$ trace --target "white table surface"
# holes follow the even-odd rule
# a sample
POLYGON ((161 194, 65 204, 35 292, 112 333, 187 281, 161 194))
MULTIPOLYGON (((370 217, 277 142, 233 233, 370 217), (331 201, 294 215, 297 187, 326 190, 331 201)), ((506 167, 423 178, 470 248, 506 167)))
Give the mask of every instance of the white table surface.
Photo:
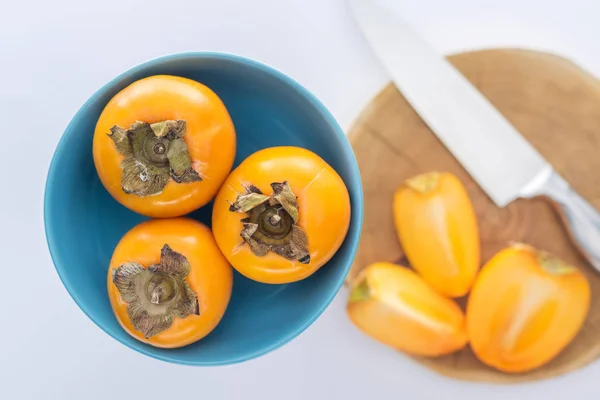
MULTIPOLYGON (((2 275, 0 296, 0 399, 70 399, 183 398, 268 400, 273 399, 432 399, 436 398, 485 399, 528 399, 535 396, 547 399, 596 399, 600 393, 600 362, 555 380, 515 386, 492 386, 459 382, 442 378, 362 335, 347 320, 344 309, 346 292, 342 291, 321 318, 298 338, 277 351, 244 364, 217 368, 182 367, 150 359, 121 345, 97 328, 77 307, 63 287, 50 260, 45 241, 42 218, 43 187, 50 158, 61 133, 80 105, 100 86, 125 69, 150 58, 174 52, 208 50, 232 52, 257 59, 284 71, 316 94, 345 128, 388 78, 377 64, 354 24, 343 0, 111 0, 91 1, 69 0, 4 2, 0 7, 0 113, 3 129, 0 145, 0 166, 4 174, 0 191, 0 242, 2 275), (25 277, 28 286, 14 285, 18 277, 25 277)), ((570 57, 600 76, 600 2, 596 0, 400 0, 390 3, 440 51, 445 53, 490 46, 517 46, 553 51, 570 57)))

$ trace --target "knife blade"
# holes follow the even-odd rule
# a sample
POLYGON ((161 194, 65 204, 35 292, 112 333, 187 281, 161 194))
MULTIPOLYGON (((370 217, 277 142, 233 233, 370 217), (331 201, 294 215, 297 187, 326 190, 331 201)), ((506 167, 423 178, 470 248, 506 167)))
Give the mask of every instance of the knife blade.
POLYGON ((543 158, 462 74, 412 31, 393 13, 371 1, 363 0, 352 0, 355 17, 366 36, 371 48, 390 75, 395 85, 424 121, 479 185, 498 206, 502 207, 517 198, 528 184, 547 174, 551 167, 543 158))
POLYGON ((600 271, 600 214, 582 198, 558 175, 544 158, 468 80, 396 15, 373 0, 349 0, 354 18, 365 36, 372 51, 391 77, 394 84, 423 120, 497 206, 503 207, 519 197, 527 198, 542 195, 551 198, 563 217, 576 244, 594 267, 600 271))

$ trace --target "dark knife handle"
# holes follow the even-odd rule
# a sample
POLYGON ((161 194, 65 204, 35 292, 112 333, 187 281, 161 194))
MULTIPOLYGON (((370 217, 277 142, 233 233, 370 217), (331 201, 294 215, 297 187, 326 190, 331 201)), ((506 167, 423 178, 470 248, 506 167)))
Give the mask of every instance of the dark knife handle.
POLYGON ((549 178, 537 191, 527 197, 543 196, 549 199, 556 207, 574 243, 583 255, 596 270, 600 271, 600 213, 570 187, 570 186, 557 172, 552 172, 549 178))

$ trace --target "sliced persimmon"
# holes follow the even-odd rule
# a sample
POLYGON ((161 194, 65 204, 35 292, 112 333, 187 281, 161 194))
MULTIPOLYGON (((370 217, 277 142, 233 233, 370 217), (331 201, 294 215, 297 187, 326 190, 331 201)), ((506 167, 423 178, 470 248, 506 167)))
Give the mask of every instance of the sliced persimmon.
POLYGON ((396 230, 402 247, 411 265, 420 273, 422 277, 440 293, 449 297, 462 297, 470 290, 480 265, 480 242, 476 215, 464 185, 457 177, 449 173, 430 172, 408 179, 395 193, 393 208, 396 230))
POLYGON ((356 279, 353 283, 347 307, 349 318, 360 330, 382 343, 409 354, 424 356, 438 356, 451 353, 463 348, 467 342, 465 327, 465 318, 462 311, 456 303, 438 293, 413 271, 408 268, 385 262, 380 262, 368 266, 356 279))
POLYGON ((564 262, 554 256, 526 245, 516 244, 501 250, 485 264, 474 285, 467 306, 467 330, 472 348, 475 354, 483 363, 505 372, 514 373, 530 371, 547 363, 559 354, 571 341, 582 327, 590 306, 590 288, 586 277, 579 269, 564 262))

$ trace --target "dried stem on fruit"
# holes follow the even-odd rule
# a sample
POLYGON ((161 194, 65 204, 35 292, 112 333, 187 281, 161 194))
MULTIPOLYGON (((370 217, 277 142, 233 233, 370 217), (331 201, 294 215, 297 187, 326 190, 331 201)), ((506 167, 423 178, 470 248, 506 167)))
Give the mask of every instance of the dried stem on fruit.
POLYGON ((112 279, 120 294, 122 300, 127 303, 127 311, 134 328, 143 333, 146 338, 154 336, 169 328, 173 322, 174 318, 185 318, 192 314, 199 315, 199 307, 197 295, 185 280, 190 272, 190 265, 185 256, 172 250, 166 243, 162 248, 160 263, 146 268, 135 262, 128 262, 113 270, 112 279))
POLYGON ((249 214, 247 218, 242 219, 243 228, 240 234, 244 241, 256 256, 265 256, 269 250, 287 259, 305 264, 310 263, 310 255, 308 249, 308 239, 306 233, 297 225, 299 218, 297 200, 287 181, 280 183, 276 182, 271 184, 274 193, 269 196, 264 195, 258 188, 252 185, 248 185, 244 194, 238 195, 235 202, 230 205, 230 211, 249 214))
POLYGON ((116 125, 112 127, 108 135, 113 141, 118 152, 125 157, 121 163, 121 168, 123 172, 121 181, 122 189, 125 193, 132 194, 142 197, 160 194, 171 177, 177 183, 197 182, 202 180, 198 172, 193 169, 187 146, 183 138, 186 130, 186 123, 182 120, 169 120, 150 124, 140 121, 133 123, 128 130, 116 125))

